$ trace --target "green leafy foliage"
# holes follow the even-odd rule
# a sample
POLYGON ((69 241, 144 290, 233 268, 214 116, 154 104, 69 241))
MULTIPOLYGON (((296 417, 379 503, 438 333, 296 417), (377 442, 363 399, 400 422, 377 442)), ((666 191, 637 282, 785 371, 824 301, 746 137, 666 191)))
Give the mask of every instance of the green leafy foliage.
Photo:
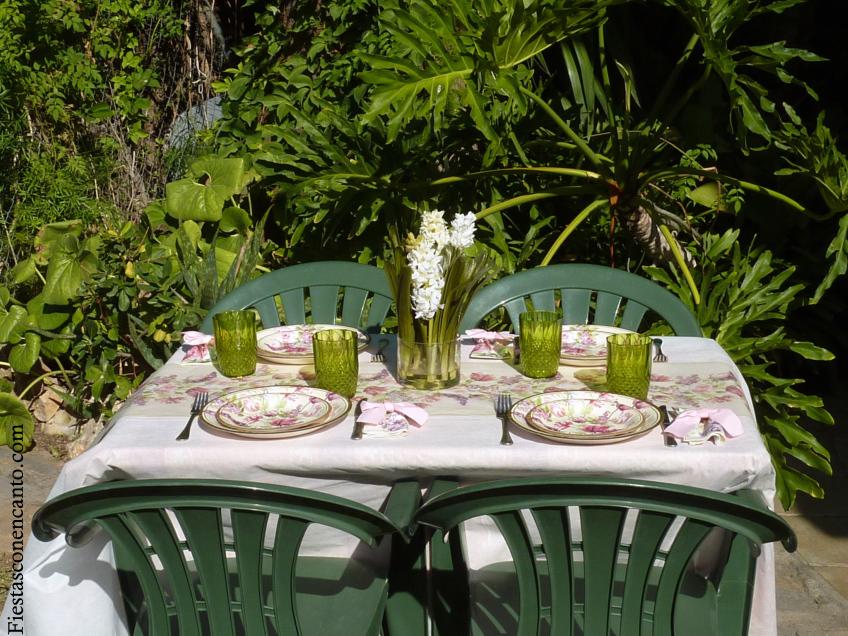
POLYGON ((30 446, 34 430, 34 421, 25 403, 9 392, 0 391, 0 446, 6 445, 12 448, 19 443, 22 449, 26 449, 30 446))
POLYGON ((739 231, 730 230, 721 235, 709 233, 703 236, 700 268, 693 273, 703 302, 696 305, 688 285, 673 267, 670 272, 654 267, 645 268, 651 276, 677 293, 698 317, 706 336, 714 338, 732 357, 750 386, 763 438, 772 456, 776 470, 778 495, 785 509, 793 506, 798 490, 819 498, 824 494, 817 481, 806 472, 807 467, 831 475, 830 453, 804 426, 805 420, 833 424, 833 418, 824 408, 821 398, 801 392, 796 387, 803 383, 802 379, 781 377, 774 372, 776 353, 789 352, 810 360, 832 360, 832 353, 809 342, 797 341, 786 329, 786 321, 803 290, 803 285, 791 282, 796 268, 775 261, 769 250, 754 248, 743 251, 738 242, 739 231))
POLYGON ((218 297, 255 275, 265 252, 261 224, 245 226, 243 216, 233 213, 227 228, 185 221, 175 228, 161 222, 164 217, 154 206, 146 217, 146 226, 128 222, 119 227, 85 228, 78 222, 63 222, 43 227, 34 241, 36 248, 11 290, 0 286, 0 353, 5 353, 12 369, 20 378, 46 370, 61 377, 64 405, 80 418, 110 417, 115 405, 128 397, 150 371, 160 366, 180 341, 180 332, 195 327, 218 297))

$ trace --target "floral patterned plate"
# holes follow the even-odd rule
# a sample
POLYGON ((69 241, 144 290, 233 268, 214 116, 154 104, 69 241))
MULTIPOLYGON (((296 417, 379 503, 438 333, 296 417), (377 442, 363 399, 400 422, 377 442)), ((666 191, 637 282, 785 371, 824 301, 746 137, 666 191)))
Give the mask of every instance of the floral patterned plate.
POLYGON ((214 430, 246 437, 272 439, 297 436, 313 432, 338 421, 346 415, 352 405, 348 399, 340 395, 321 389, 302 386, 269 386, 235 391, 221 396, 209 402, 201 414, 203 422, 214 430))
POLYGON ((516 402, 510 412, 510 418, 519 428, 549 440, 561 443, 584 444, 609 444, 636 438, 648 432, 660 423, 662 419, 659 409, 651 403, 626 396, 585 390, 555 391, 534 395, 516 402), (545 431, 532 425, 527 419, 529 414, 539 406, 571 400, 580 401, 594 401, 608 404, 612 402, 618 407, 637 409, 642 418, 641 424, 624 430, 616 431, 589 430, 585 425, 579 434, 563 431, 545 431))
POLYGON ((615 400, 599 399, 562 399, 540 404, 527 413, 525 420, 529 425, 545 433, 568 436, 593 437, 604 434, 624 434, 640 426, 644 420, 642 413, 635 407, 615 400))
POLYGON ((634 332, 624 329, 615 327, 599 325, 562 325, 562 336, 561 363, 570 366, 603 366, 606 361, 606 341, 607 337, 614 334, 629 333, 634 332))
POLYGON ((360 351, 366 348, 370 340, 368 335, 356 329, 341 325, 310 324, 306 325, 290 325, 264 329, 257 333, 257 354, 268 361, 284 364, 309 364, 313 362, 312 345, 312 335, 317 331, 329 329, 343 329, 355 331, 358 337, 360 351))

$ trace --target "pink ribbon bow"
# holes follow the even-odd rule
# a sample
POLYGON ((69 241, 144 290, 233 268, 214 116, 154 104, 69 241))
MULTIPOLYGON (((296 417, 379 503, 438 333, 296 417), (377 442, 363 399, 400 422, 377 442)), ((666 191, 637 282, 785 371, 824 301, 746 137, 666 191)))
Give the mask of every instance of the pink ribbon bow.
POLYGON ((428 415, 425 410, 409 402, 373 402, 363 401, 361 404, 361 413, 357 419, 358 422, 380 425, 389 414, 394 413, 402 415, 410 423, 419 427, 427 421, 428 415))
POLYGON ((688 410, 679 414, 672 424, 667 427, 664 432, 682 439, 686 434, 700 423, 703 418, 720 426, 729 439, 743 434, 744 429, 737 415, 727 408, 711 409, 710 408, 688 410))
POLYGON ((496 345, 500 345, 501 348, 506 347, 511 342, 515 335, 507 331, 489 331, 482 329, 470 329, 465 332, 465 336, 477 340, 473 349, 473 353, 490 352, 497 353, 496 345))
POLYGON ((183 360, 186 361, 209 361, 209 356, 208 346, 214 341, 213 336, 202 332, 194 331, 186 331, 182 333, 182 343, 188 347, 183 360))

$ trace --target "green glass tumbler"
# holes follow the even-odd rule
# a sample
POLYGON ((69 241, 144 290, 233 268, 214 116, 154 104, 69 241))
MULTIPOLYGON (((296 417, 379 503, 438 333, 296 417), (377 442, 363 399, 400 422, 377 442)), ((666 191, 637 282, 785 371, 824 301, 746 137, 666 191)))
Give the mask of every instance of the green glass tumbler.
POLYGON ((222 312, 213 316, 213 322, 215 341, 215 357, 216 367, 221 374, 228 377, 240 377, 250 375, 255 372, 257 360, 256 344, 256 319, 253 310, 236 310, 222 312))
POLYGON ((562 316, 559 312, 545 311, 531 311, 519 314, 520 340, 520 357, 524 375, 533 378, 546 378, 555 376, 558 370, 561 352, 562 324, 562 316))
POLYGON ((327 329, 316 332, 313 336, 313 350, 317 387, 336 393, 348 398, 353 397, 356 391, 358 376, 358 343, 356 331, 341 329, 327 329))
POLYGON ((610 392, 628 396, 643 400, 647 398, 650 380, 652 357, 652 341, 650 337, 638 334, 616 334, 607 337, 607 387, 610 392))

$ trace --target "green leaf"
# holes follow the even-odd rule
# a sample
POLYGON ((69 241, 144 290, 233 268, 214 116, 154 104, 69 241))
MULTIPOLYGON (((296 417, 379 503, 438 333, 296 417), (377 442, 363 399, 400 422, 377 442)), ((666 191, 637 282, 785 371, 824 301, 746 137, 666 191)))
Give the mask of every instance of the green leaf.
POLYGON ((93 256, 88 253, 80 254, 79 241, 74 235, 64 235, 57 243, 49 262, 46 280, 42 294, 46 303, 55 304, 65 304, 75 297, 93 264, 93 256))
POLYGON ((52 256, 52 252, 55 246, 68 237, 78 238, 82 234, 83 228, 83 222, 80 220, 71 220, 44 225, 38 233, 34 241, 35 252, 33 257, 37 265, 46 265, 52 256))
POLYGON ((248 213, 244 210, 238 207, 229 207, 223 210, 222 216, 219 227, 222 232, 232 232, 236 231, 242 234, 247 234, 253 224, 248 213))
POLYGON ((9 355, 9 362, 14 371, 21 373, 28 373, 38 359, 41 348, 41 336, 33 332, 27 332, 24 337, 24 342, 14 345, 11 349, 9 355))
POLYGON ((13 394, 2 392, 0 396, 0 445, 5 445, 18 451, 29 448, 34 431, 34 421, 25 403, 13 394), (17 443, 21 444, 21 450, 16 447, 17 443))
POLYGON ((812 360, 833 360, 835 357, 833 353, 826 349, 809 342, 792 342, 789 347, 790 350, 803 356, 804 358, 812 360))
POLYGON ((22 284, 32 279, 36 274, 36 266, 34 257, 30 257, 25 260, 21 261, 11 270, 10 275, 14 284, 22 284))
POLYGON ((28 314, 25 308, 18 305, 14 305, 9 308, 9 312, 0 319, 0 343, 12 343, 17 342, 20 338, 25 324, 28 318, 28 314))
POLYGON ((241 191, 244 177, 244 160, 239 158, 210 158, 196 161, 191 165, 190 172, 194 178, 181 179, 167 184, 165 201, 168 214, 180 220, 217 221, 221 219, 223 207, 227 200, 241 191))
POLYGON ((820 301, 825 292, 830 288, 836 279, 845 274, 848 269, 848 214, 844 214, 839 221, 838 233, 833 238, 826 251, 826 256, 833 259, 827 273, 817 288, 811 301, 814 304, 820 301))

